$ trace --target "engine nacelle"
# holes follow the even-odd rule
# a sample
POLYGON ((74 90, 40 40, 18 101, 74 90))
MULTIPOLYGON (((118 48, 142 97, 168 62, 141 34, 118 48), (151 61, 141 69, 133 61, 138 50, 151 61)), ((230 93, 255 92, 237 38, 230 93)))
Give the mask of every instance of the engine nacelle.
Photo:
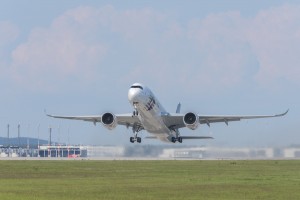
POLYGON ((191 112, 188 113, 184 115, 186 116, 183 117, 183 121, 186 127, 193 130, 197 129, 199 124, 199 117, 195 114, 191 112))
POLYGON ((115 115, 111 113, 104 113, 102 116, 102 124, 107 128, 110 130, 114 129, 117 125, 117 120, 115 115))

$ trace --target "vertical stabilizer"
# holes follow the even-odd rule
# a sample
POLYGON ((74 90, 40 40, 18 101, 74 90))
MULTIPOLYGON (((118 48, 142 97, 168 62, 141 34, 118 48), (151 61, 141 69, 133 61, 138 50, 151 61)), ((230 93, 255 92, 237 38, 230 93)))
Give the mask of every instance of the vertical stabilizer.
POLYGON ((181 105, 182 104, 178 103, 176 111, 176 113, 180 113, 181 105))

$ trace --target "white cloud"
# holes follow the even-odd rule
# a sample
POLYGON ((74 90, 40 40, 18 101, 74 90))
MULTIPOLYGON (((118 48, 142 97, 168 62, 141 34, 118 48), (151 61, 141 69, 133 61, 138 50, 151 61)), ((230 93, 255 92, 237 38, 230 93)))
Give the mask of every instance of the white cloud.
POLYGON ((112 17, 112 21, 111 25, 112 31, 118 32, 118 33, 122 34, 122 36, 130 40, 144 39, 150 35, 155 37, 155 33, 160 33, 162 28, 161 25, 165 23, 164 15, 160 13, 154 12, 153 10, 147 9, 142 9, 140 10, 130 10, 118 13, 112 17))
POLYGON ((33 29, 26 41, 18 46, 12 53, 12 77, 24 86, 36 88, 54 87, 70 80, 75 80, 80 83, 92 82, 98 80, 98 83, 105 82, 109 76, 112 81, 136 80, 137 77, 149 81, 156 81, 160 85, 167 83, 171 85, 188 85, 195 89, 201 85, 208 90, 221 90, 241 85, 248 81, 256 81, 260 84, 273 83, 282 79, 298 84, 300 71, 297 66, 299 62, 300 34, 300 8, 296 6, 282 6, 262 11, 252 18, 243 18, 239 12, 228 12, 209 15, 202 19, 191 19, 188 24, 180 24, 173 16, 155 11, 151 9, 127 10, 118 10, 111 6, 105 6, 100 8, 80 7, 67 11, 55 19, 50 27, 33 29))
POLYGON ((19 35, 19 30, 17 26, 12 23, 8 21, 0 21, 0 68, 2 72, 1 74, 3 74, 3 70, 5 70, 6 73, 7 64, 9 56, 7 49, 10 49, 10 45, 16 40, 19 35))
POLYGON ((3 48, 3 46, 13 41, 18 37, 19 33, 19 29, 12 23, 8 21, 0 21, 0 48, 3 48))
POLYGON ((189 75, 194 78, 190 80, 199 80, 204 85, 216 86, 225 88, 239 83, 242 81, 250 54, 247 42, 243 31, 245 20, 243 20, 238 12, 230 12, 224 13, 210 15, 201 20, 192 20, 189 25, 188 36, 191 40, 194 40, 197 49, 198 57, 194 59, 197 60, 199 66, 197 72, 189 75))
MULTIPOLYGON (((210 15, 203 19, 191 20, 188 30, 188 37, 196 42, 197 48, 199 55, 199 70, 188 75, 193 80, 201 80, 206 85, 211 85, 217 87, 231 87, 238 84, 243 84, 245 80, 252 81, 269 88, 288 82, 300 86, 300 66, 299 68, 300 59, 299 55, 300 49, 300 6, 290 5, 285 5, 261 11, 257 15, 252 18, 244 18, 237 12, 230 12, 214 14, 210 15)), ((196 69, 194 65, 192 68, 196 69)))
POLYGON ((13 79, 26 86, 33 89, 51 89, 52 86, 57 87, 58 85, 62 85, 70 79, 74 79, 78 81, 87 81, 92 78, 94 69, 106 53, 106 46, 98 42, 94 43, 93 39, 88 38, 87 27, 89 26, 83 23, 85 11, 88 15, 90 10, 83 9, 83 10, 78 9, 78 16, 75 11, 66 13, 55 20, 49 28, 37 28, 33 29, 25 43, 19 45, 12 53, 12 67, 11 74, 13 79))
POLYGON ((271 8, 260 12, 252 21, 247 31, 247 37, 259 61, 260 65, 259 71, 256 76, 256 79, 263 84, 271 85, 281 80, 290 81, 299 85, 300 85, 300 65, 299 67, 300 59, 299 53, 300 51, 300 6, 292 5, 283 5, 285 6, 271 8))
MULTIPOLYGON (((103 80, 108 79, 108 75, 104 73, 108 71, 112 72, 113 68, 101 63, 109 50, 112 52, 117 51, 120 45, 116 41, 130 42, 130 45, 138 45, 145 37, 152 38, 148 35, 156 32, 151 29, 156 29, 156 22, 161 20, 161 16, 147 9, 143 10, 116 11, 112 6, 107 6, 100 8, 80 7, 67 11, 63 14, 54 20, 50 27, 33 29, 28 37, 27 41, 19 45, 12 53, 11 78, 26 87, 35 90, 56 88, 72 79, 84 84, 87 82, 102 78, 103 80)), ((122 69, 116 69, 116 73, 119 74, 122 69)), ((124 49, 132 48, 132 46, 127 47, 123 46, 124 49)), ((152 43, 148 41, 144 43, 152 43)))

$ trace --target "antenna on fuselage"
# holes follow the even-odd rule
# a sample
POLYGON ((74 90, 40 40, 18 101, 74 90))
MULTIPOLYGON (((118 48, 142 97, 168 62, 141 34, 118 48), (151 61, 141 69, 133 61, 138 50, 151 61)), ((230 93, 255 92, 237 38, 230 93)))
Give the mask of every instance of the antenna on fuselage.
POLYGON ((180 113, 181 106, 180 101, 177 106, 176 113, 180 113))

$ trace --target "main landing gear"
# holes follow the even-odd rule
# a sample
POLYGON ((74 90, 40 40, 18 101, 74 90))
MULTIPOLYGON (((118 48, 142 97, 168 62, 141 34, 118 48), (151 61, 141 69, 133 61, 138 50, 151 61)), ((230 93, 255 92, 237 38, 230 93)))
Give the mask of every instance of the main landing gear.
POLYGON ((130 137, 130 141, 131 143, 138 142, 136 143, 141 143, 141 137, 130 137))
POLYGON ((175 138, 177 137, 172 137, 171 141, 174 143, 177 141, 180 143, 182 143, 182 137, 179 137, 175 138))
MULTIPOLYGON (((132 129, 134 136, 132 137, 130 137, 130 141, 131 143, 138 142, 136 143, 141 143, 141 137, 138 137, 138 132, 142 130, 144 128, 139 124, 134 124, 132 128, 132 129)), ((136 111, 132 112, 135 113, 137 116, 138 112, 136 111)))

